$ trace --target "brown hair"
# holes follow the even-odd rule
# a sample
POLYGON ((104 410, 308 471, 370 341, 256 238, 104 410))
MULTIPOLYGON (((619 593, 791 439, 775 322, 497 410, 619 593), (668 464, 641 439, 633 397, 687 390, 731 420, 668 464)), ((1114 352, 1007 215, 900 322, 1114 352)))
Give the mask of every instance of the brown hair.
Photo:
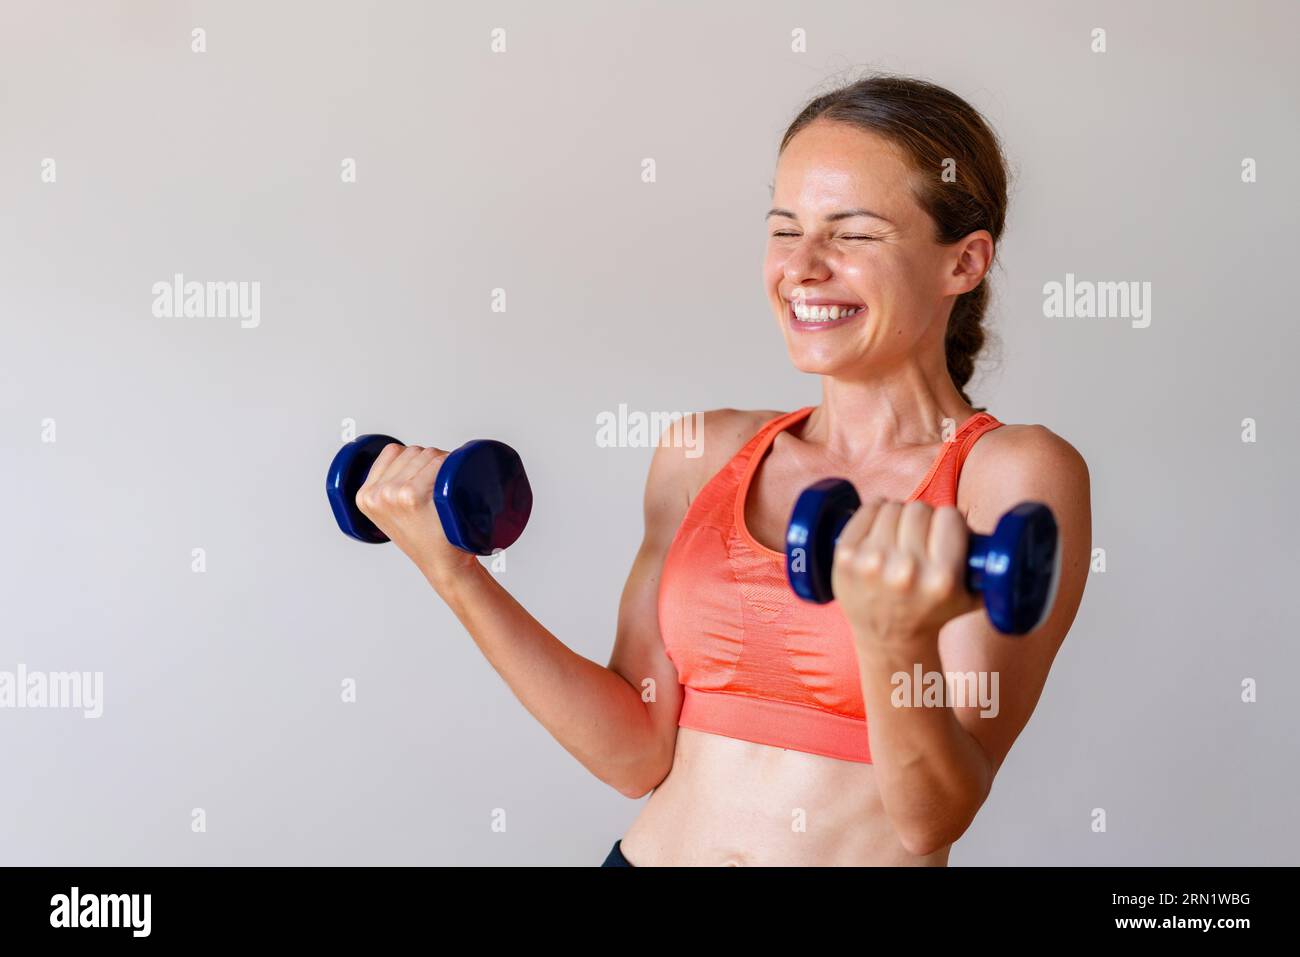
MULTIPOLYGON (((794 119, 781 141, 780 153, 797 133, 818 118, 846 123, 879 134, 899 147, 917 174, 913 187, 915 199, 936 224, 936 241, 949 246, 975 230, 988 230, 997 243, 1004 229, 1007 207, 1007 172, 1001 146, 995 133, 977 110, 953 92, 924 80, 877 73, 812 99, 794 119), (955 180, 946 183, 942 177, 946 160, 955 161, 955 180)), ((957 297, 944 338, 948 372, 963 399, 970 405, 965 389, 987 337, 982 323, 989 299, 987 275, 974 289, 957 297)))

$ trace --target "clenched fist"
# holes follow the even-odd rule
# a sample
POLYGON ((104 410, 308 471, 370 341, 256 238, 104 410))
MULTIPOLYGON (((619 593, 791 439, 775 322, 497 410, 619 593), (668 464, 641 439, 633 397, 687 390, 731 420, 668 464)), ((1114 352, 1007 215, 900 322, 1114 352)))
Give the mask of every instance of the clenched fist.
POLYGON ((477 563, 477 557, 450 545, 433 501, 433 492, 439 469, 449 452, 433 447, 403 446, 393 442, 385 447, 371 467, 367 479, 357 492, 356 504, 360 511, 421 568, 429 578, 449 576, 477 563))
POLYGON ((935 634, 948 620, 980 607, 979 599, 965 588, 969 531, 959 511, 952 505, 935 509, 921 501, 900 502, 877 499, 863 504, 844 527, 835 546, 831 572, 833 592, 859 639, 882 643, 907 642, 922 634, 935 634))

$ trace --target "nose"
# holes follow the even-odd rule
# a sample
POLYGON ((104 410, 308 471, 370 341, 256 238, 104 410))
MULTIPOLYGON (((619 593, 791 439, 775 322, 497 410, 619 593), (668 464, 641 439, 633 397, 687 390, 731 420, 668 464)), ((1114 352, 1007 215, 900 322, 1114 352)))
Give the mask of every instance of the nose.
POLYGON ((791 250, 783 265, 784 276, 789 283, 797 285, 810 281, 824 281, 830 273, 825 261, 812 241, 805 239, 791 250))

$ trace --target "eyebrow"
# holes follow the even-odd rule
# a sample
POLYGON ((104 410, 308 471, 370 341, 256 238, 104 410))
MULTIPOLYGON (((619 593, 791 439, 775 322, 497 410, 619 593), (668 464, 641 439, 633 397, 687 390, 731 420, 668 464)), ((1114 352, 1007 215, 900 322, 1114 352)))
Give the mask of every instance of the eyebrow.
MULTIPOLYGON (((894 225, 894 223, 886 217, 872 211, 862 208, 856 208, 828 214, 824 218, 826 222, 834 222, 845 219, 861 216, 875 218, 894 225)), ((766 213, 765 220, 775 215, 797 220, 796 215, 791 211, 780 208, 773 208, 766 213)))

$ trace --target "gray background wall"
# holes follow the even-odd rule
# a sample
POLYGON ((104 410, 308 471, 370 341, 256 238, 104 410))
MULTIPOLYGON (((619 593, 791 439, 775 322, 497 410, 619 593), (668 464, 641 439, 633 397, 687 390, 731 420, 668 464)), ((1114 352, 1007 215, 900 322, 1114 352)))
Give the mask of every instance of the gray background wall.
POLYGON ((990 800, 952 855, 953 864, 1297 864, 1296 611, 1295 279, 1298 10, 1294 3, 501 3, 5 2, 0 9, 0 486, 5 512, 0 558, 0 669, 103 671, 104 717, 54 710, 0 710, 0 862, 8 864, 596 864, 639 809, 588 774, 531 720, 401 553, 346 541, 330 520, 321 485, 343 421, 443 448, 488 435, 519 448, 536 488, 536 513, 502 580, 570 648, 604 663, 611 647, 618 596, 638 540, 647 448, 598 448, 594 421, 600 411, 792 407, 819 400, 819 382, 791 370, 758 281, 776 142, 799 105, 844 71, 870 67, 927 76, 973 101, 1003 135, 1016 181, 997 273, 994 327, 1004 344, 975 384, 975 398, 1006 422, 1043 422, 1081 449, 1092 467, 1095 544, 1107 551, 1033 718, 1002 769, 990 800), (154 318, 151 285, 181 272, 191 279, 261 282, 261 324, 154 318), (1152 322, 1043 318, 1042 285, 1070 272, 1083 279, 1152 282, 1152 322), (340 182, 342 158, 357 159, 357 183, 340 182), (355 678, 358 702, 340 703, 340 681, 355 678), (1258 161, 1258 183, 1241 182, 1242 158, 1258 161), (1258 703, 1240 701, 1244 678, 1259 681, 1258 703), (640 181, 642 158, 657 160, 658 182, 640 181), (507 53, 489 52, 494 27, 506 29, 507 53), (1108 52, 1090 52, 1094 27, 1106 28, 1108 52), (191 52, 192 28, 207 30, 207 53, 191 52), (793 29, 807 30, 808 52, 790 52, 793 29), (507 312, 490 311, 492 289, 507 290, 507 312), (42 159, 57 161, 57 183, 41 182, 42 159), (1258 442, 1241 441, 1245 417, 1258 420, 1258 442), (1107 833, 1090 830, 1095 807, 1107 809, 1107 833), (507 810, 507 832, 490 829, 492 808, 507 810), (207 811, 207 833, 191 832, 194 807, 207 811), (194 547, 206 549, 207 572, 190 571, 194 547), (55 419, 57 442, 42 442, 42 420, 55 419))

